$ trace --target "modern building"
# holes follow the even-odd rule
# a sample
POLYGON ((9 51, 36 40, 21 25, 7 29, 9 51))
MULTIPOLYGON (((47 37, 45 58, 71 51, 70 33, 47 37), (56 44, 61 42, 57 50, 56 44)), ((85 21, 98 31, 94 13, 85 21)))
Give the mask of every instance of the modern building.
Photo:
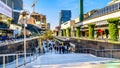
POLYGON ((62 24, 70 20, 71 20, 71 15, 72 17, 71 10, 61 10, 59 14, 60 19, 59 20, 59 35, 63 35, 61 33, 61 24, 62 24))
POLYGON ((23 0, 12 0, 13 2, 13 8, 12 6, 13 10, 13 16, 12 14, 13 18, 13 23, 16 23, 14 24, 18 23, 18 18, 19 20, 20 13, 23 9, 23 0))
POLYGON ((59 24, 60 22, 59 26, 60 25, 63 23, 68 21, 71 20, 71 10, 61 10, 60 15, 60 19, 59 24))
MULTIPOLYGON (((74 30, 72 31, 76 32, 77 36, 76 34, 76 37, 83 37, 87 38, 91 35, 90 33, 90 29, 89 29, 91 24, 95 25, 94 26, 93 31, 94 38, 99 38, 101 39, 110 38, 110 35, 108 27, 109 23, 107 21, 108 19, 113 18, 120 18, 120 2, 119 2, 120 0, 113 0, 111 3, 110 1, 111 5, 109 5, 97 10, 93 10, 85 14, 84 13, 84 17, 83 21, 80 21, 79 18, 77 18, 75 19, 74 30)), ((120 24, 118 21, 118 34, 117 38, 118 36, 120 39, 120 24)), ((68 24, 63 24, 65 23, 61 24, 65 26, 61 26, 62 29, 68 29, 64 27, 68 27, 68 24)))
POLYGON ((12 2, 8 3, 9 1, 7 3, 7 0, 0 0, 0 36, 3 34, 7 35, 8 34, 12 34, 13 31, 9 29, 10 23, 12 19, 12 11, 11 4, 10 3, 12 2))
MULTIPOLYGON (((34 12, 32 12, 30 16, 31 20, 33 18, 35 21, 35 25, 43 29, 46 29, 47 28, 46 17, 47 16, 34 12)), ((28 21, 29 24, 33 22, 29 21, 28 21)))
POLYGON ((23 10, 23 0, 1 0, 1 1, 12 9, 12 14, 13 22, 11 23, 16 23, 14 24, 18 23, 18 21, 21 10, 23 10))
POLYGON ((50 30, 50 23, 47 23, 47 29, 50 30))
POLYGON ((74 37, 74 27, 73 29, 75 22, 75 20, 72 20, 68 21, 62 24, 61 27, 61 35, 64 36, 70 37, 74 37))

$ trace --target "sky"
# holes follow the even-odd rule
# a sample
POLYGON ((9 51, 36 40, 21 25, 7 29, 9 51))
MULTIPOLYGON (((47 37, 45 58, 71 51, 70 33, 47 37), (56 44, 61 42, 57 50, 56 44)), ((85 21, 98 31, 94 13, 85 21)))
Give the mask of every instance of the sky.
MULTIPOLYGON (((59 12, 62 10, 71 10, 72 12, 72 17, 71 19, 73 20, 79 16, 79 0, 38 0, 38 2, 36 4, 35 11, 41 14, 46 15, 47 20, 48 21, 46 22, 51 24, 51 28, 52 30, 54 29, 56 28, 54 27, 59 25, 59 12)), ((111 0, 84 0, 84 13, 89 12, 90 10, 103 8, 103 7, 107 6, 108 2, 113 1, 111 0)), ((27 11, 32 12, 33 10, 32 6, 31 8, 33 1, 34 0, 23 0, 24 4, 24 9, 29 10, 27 11)))

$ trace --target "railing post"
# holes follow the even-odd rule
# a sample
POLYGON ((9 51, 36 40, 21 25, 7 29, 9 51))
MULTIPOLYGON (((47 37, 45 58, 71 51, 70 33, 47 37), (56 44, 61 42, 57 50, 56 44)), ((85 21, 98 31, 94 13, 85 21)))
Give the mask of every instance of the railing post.
POLYGON ((31 61, 31 52, 30 54, 30 63, 31 61))
POLYGON ((18 54, 16 54, 16 68, 18 68, 18 54))
POLYGON ((5 56, 3 56, 3 68, 6 68, 5 63, 5 56))

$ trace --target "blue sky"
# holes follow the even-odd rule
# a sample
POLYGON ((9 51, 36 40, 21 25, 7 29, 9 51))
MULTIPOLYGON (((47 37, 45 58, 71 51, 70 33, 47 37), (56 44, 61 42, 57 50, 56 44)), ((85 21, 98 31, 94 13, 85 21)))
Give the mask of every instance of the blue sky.
MULTIPOLYGON (((51 25, 51 29, 54 29, 56 25, 57 26, 59 23, 59 14, 60 10, 71 10, 72 12, 72 19, 74 19, 78 17, 79 13, 79 8, 78 1, 80 0, 38 0, 37 4, 36 5, 35 11, 41 14, 42 14, 46 15, 47 19, 47 23, 50 23, 51 25)), ((112 1, 110 0, 84 0, 84 13, 85 13, 93 9, 97 9, 102 8, 108 4, 108 2, 112 1)), ((30 11, 30 12, 34 9, 31 7, 33 0, 23 0, 24 2, 24 9, 26 9, 30 11)))

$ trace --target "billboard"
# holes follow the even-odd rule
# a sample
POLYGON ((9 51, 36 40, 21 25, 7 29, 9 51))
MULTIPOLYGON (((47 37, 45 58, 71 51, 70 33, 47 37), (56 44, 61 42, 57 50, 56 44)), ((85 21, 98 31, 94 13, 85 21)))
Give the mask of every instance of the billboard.
POLYGON ((0 2, 0 14, 3 14, 4 15, 12 18, 12 9, 6 5, 6 4, 1 1, 0 2))

